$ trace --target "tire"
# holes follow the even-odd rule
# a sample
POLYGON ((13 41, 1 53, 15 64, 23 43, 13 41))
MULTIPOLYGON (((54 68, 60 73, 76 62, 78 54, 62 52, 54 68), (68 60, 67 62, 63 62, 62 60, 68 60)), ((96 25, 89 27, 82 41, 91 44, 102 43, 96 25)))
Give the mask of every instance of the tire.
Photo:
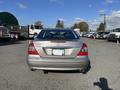
POLYGON ((36 71, 36 69, 31 68, 30 71, 36 71))
POLYGON ((44 70, 43 71, 44 74, 48 74, 48 71, 44 70))
POLYGON ((107 37, 107 41, 110 41, 109 37, 108 39, 107 37))
POLYGON ((91 68, 91 65, 89 64, 85 69, 81 70, 82 75, 83 74, 87 74, 87 71, 88 73, 91 68))

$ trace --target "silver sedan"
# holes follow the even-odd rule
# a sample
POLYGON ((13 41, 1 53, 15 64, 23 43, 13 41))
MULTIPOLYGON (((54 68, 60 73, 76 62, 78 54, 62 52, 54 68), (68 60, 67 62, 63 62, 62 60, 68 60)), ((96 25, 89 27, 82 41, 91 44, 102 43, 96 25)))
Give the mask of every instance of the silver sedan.
POLYGON ((28 61, 27 61, 29 66, 32 72, 33 71, 38 69, 43 70, 75 70, 79 70, 79 71, 84 73, 87 72, 88 68, 90 68, 90 61, 88 55, 88 48, 86 44, 84 43, 83 42, 79 35, 74 31, 73 30, 55 29, 45 29, 40 32, 34 40, 30 40, 29 42, 28 57, 28 61))

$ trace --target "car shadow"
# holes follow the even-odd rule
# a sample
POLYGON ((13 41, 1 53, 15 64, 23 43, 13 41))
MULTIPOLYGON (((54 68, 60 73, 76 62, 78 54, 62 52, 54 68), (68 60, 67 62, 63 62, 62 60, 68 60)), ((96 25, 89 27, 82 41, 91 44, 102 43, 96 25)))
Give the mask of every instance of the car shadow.
POLYGON ((9 41, 0 41, 0 46, 3 46, 16 44, 24 44, 20 41, 16 40, 13 40, 9 41))
POLYGON ((101 77, 98 82, 94 82, 93 84, 94 86, 98 86, 100 89, 101 90, 114 90, 110 88, 109 88, 107 79, 103 77, 101 77))
POLYGON ((70 73, 80 73, 80 71, 78 70, 44 70, 45 75, 47 73, 67 73, 65 74, 70 73))

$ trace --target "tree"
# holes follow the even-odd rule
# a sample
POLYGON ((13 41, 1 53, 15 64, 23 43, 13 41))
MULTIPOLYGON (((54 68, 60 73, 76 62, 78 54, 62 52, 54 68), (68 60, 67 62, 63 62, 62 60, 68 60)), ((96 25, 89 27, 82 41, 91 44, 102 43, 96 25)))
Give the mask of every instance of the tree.
POLYGON ((99 28, 98 26, 97 31, 105 31, 105 27, 104 23, 100 23, 99 28))
POLYGON ((43 29, 43 25, 41 21, 37 21, 34 23, 35 27, 35 28, 42 29, 43 29))
POLYGON ((78 25, 78 23, 76 23, 70 28, 74 29, 79 28, 78 25))
POLYGON ((71 28, 76 29, 76 28, 80 29, 80 32, 87 32, 89 29, 89 25, 85 22, 78 22, 80 23, 75 23, 73 27, 71 28))
POLYGON ((89 28, 89 25, 85 22, 81 22, 79 23, 80 31, 83 32, 88 32, 89 28))
POLYGON ((64 22, 60 20, 57 20, 56 28, 64 28, 64 22))
POLYGON ((117 29, 112 29, 113 32, 120 32, 120 28, 115 28, 117 29))
POLYGON ((0 24, 6 26, 19 26, 18 20, 17 20, 15 16, 8 12, 0 12, 0 24))

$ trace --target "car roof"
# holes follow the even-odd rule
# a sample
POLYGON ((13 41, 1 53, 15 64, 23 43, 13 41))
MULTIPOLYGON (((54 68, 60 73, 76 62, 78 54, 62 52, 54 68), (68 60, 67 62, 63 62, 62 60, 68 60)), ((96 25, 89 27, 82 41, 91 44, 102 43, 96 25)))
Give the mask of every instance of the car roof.
POLYGON ((57 31, 61 30, 64 31, 66 30, 70 30, 75 31, 72 29, 58 29, 52 28, 54 29, 41 29, 43 30, 47 30, 45 31, 50 30, 59 30, 57 31))

